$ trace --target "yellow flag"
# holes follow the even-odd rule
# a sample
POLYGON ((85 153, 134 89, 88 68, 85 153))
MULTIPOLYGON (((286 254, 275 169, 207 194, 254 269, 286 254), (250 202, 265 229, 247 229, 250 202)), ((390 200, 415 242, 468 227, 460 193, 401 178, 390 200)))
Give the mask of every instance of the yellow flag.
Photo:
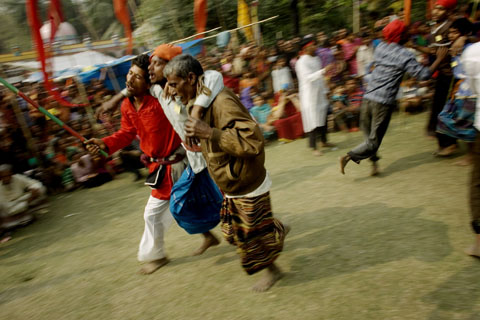
MULTIPOLYGON (((245 1, 246 0, 238 0, 238 14, 237 21, 238 27, 241 27, 247 25, 251 23, 249 8, 245 1)), ((242 29, 243 32, 248 41, 253 41, 254 37, 253 36, 253 32, 251 27, 247 27, 247 28, 242 29)))

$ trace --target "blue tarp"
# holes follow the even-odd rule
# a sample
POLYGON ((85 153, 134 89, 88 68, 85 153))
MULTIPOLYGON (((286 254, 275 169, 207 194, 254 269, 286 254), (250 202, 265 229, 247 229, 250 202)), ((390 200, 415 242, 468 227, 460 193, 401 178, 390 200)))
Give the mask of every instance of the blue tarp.
POLYGON ((203 39, 197 39, 195 40, 183 43, 175 44, 177 45, 181 47, 182 47, 182 52, 194 56, 196 56, 202 52, 203 47, 202 42, 203 44, 203 39))
MULTIPOLYGON (((114 73, 118 83, 121 89, 125 88, 126 76, 131 65, 131 59, 136 56, 128 55, 121 58, 115 60, 110 63, 106 64, 101 64, 93 66, 96 67, 89 71, 83 72, 78 74, 80 80, 84 83, 89 83, 93 79, 99 79, 103 68, 111 68, 114 73)), ((197 39, 195 40, 179 44, 175 44, 183 48, 182 49, 183 53, 189 54, 195 56, 201 53, 203 48, 203 39, 197 39)), ((114 90, 115 89, 107 73, 104 81, 104 85, 110 90, 114 90)))
MULTIPOLYGON (((78 75, 82 83, 89 83, 93 79, 99 79, 103 68, 110 68, 113 72, 121 89, 125 88, 126 76, 131 65, 131 59, 136 56, 131 55, 127 55, 111 62, 106 64, 95 65, 94 69, 84 72, 83 72, 78 75)), ((108 74, 105 77, 104 84, 110 91, 115 89, 111 80, 108 74)))

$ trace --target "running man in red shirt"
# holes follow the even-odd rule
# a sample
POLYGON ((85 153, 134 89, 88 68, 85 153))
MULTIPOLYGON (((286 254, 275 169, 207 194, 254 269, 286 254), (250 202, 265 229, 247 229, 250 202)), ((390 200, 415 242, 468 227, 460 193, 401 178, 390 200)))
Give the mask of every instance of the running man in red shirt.
POLYGON ((166 117, 158 100, 149 93, 150 83, 148 70, 149 60, 148 55, 140 55, 132 61, 132 65, 127 75, 126 87, 131 97, 124 99, 121 105, 121 128, 112 135, 101 139, 91 139, 86 142, 88 150, 92 153, 98 153, 101 148, 111 154, 129 145, 137 135, 140 140, 140 148, 149 158, 148 168, 153 182, 152 191, 144 211, 145 228, 140 244, 138 254, 138 260, 146 263, 139 272, 143 274, 150 274, 169 262, 164 251, 164 234, 172 222, 173 218, 169 210, 169 202, 171 189, 175 181, 181 176, 186 164, 185 151, 181 145, 181 140, 166 117))

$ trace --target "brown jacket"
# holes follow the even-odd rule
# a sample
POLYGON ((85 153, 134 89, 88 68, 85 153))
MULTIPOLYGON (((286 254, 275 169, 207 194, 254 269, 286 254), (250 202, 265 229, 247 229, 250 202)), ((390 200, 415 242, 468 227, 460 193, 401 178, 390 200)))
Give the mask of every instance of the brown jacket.
POLYGON ((203 120, 213 128, 212 136, 208 139, 202 140, 201 147, 204 156, 211 176, 222 191, 229 195, 246 195, 259 187, 266 177, 264 143, 263 135, 257 124, 235 94, 226 87, 217 96, 205 113, 203 120))

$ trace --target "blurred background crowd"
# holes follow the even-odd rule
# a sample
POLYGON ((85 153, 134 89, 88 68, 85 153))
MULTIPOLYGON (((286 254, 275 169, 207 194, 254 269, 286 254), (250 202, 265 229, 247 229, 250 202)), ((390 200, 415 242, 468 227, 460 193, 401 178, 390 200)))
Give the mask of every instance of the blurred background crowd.
MULTIPOLYGON (((48 193, 52 195, 82 187, 96 187, 115 178, 116 174, 127 171, 132 173, 134 179, 142 179, 141 152, 138 141, 107 159, 89 155, 80 141, 70 135, 58 125, 4 87, 0 87, 0 162, 11 164, 13 173, 19 173, 41 182, 48 193)), ((301 117, 295 64, 301 53, 302 37, 278 38, 271 46, 259 46, 252 42, 246 42, 237 46, 229 45, 223 48, 206 45, 197 57, 205 69, 212 69, 221 72, 224 78, 224 84, 235 92, 259 124, 267 142, 279 141, 283 143, 304 137, 301 117)), ((403 19, 403 10, 397 10, 378 20, 370 27, 362 27, 356 34, 345 28, 329 33, 322 31, 321 25, 313 36, 316 40, 316 53, 327 70, 325 79, 328 86, 329 111, 328 116, 328 128, 330 132, 341 131, 347 133, 359 131, 360 107, 372 65, 375 48, 382 39, 381 31, 385 25, 396 19, 403 19)), ((73 78, 55 83, 59 94, 66 100, 77 104, 86 103, 88 107, 70 107, 62 106, 46 92, 41 83, 16 83, 15 86, 86 138, 101 137, 111 134, 120 126, 120 112, 98 118, 94 112, 116 92, 105 88, 103 81, 96 79, 82 85, 73 78)), ((420 82, 413 78, 405 77, 397 98, 399 112, 404 114, 423 112, 430 110, 433 93, 434 80, 420 82)), ((431 57, 412 48, 419 46, 428 46, 431 29, 427 21, 419 21, 411 24, 409 48, 414 51, 419 62, 429 66, 431 57)), ((474 23, 467 35, 475 43, 479 31, 478 14, 472 17, 472 5, 456 11, 450 20, 467 17, 474 23)))

